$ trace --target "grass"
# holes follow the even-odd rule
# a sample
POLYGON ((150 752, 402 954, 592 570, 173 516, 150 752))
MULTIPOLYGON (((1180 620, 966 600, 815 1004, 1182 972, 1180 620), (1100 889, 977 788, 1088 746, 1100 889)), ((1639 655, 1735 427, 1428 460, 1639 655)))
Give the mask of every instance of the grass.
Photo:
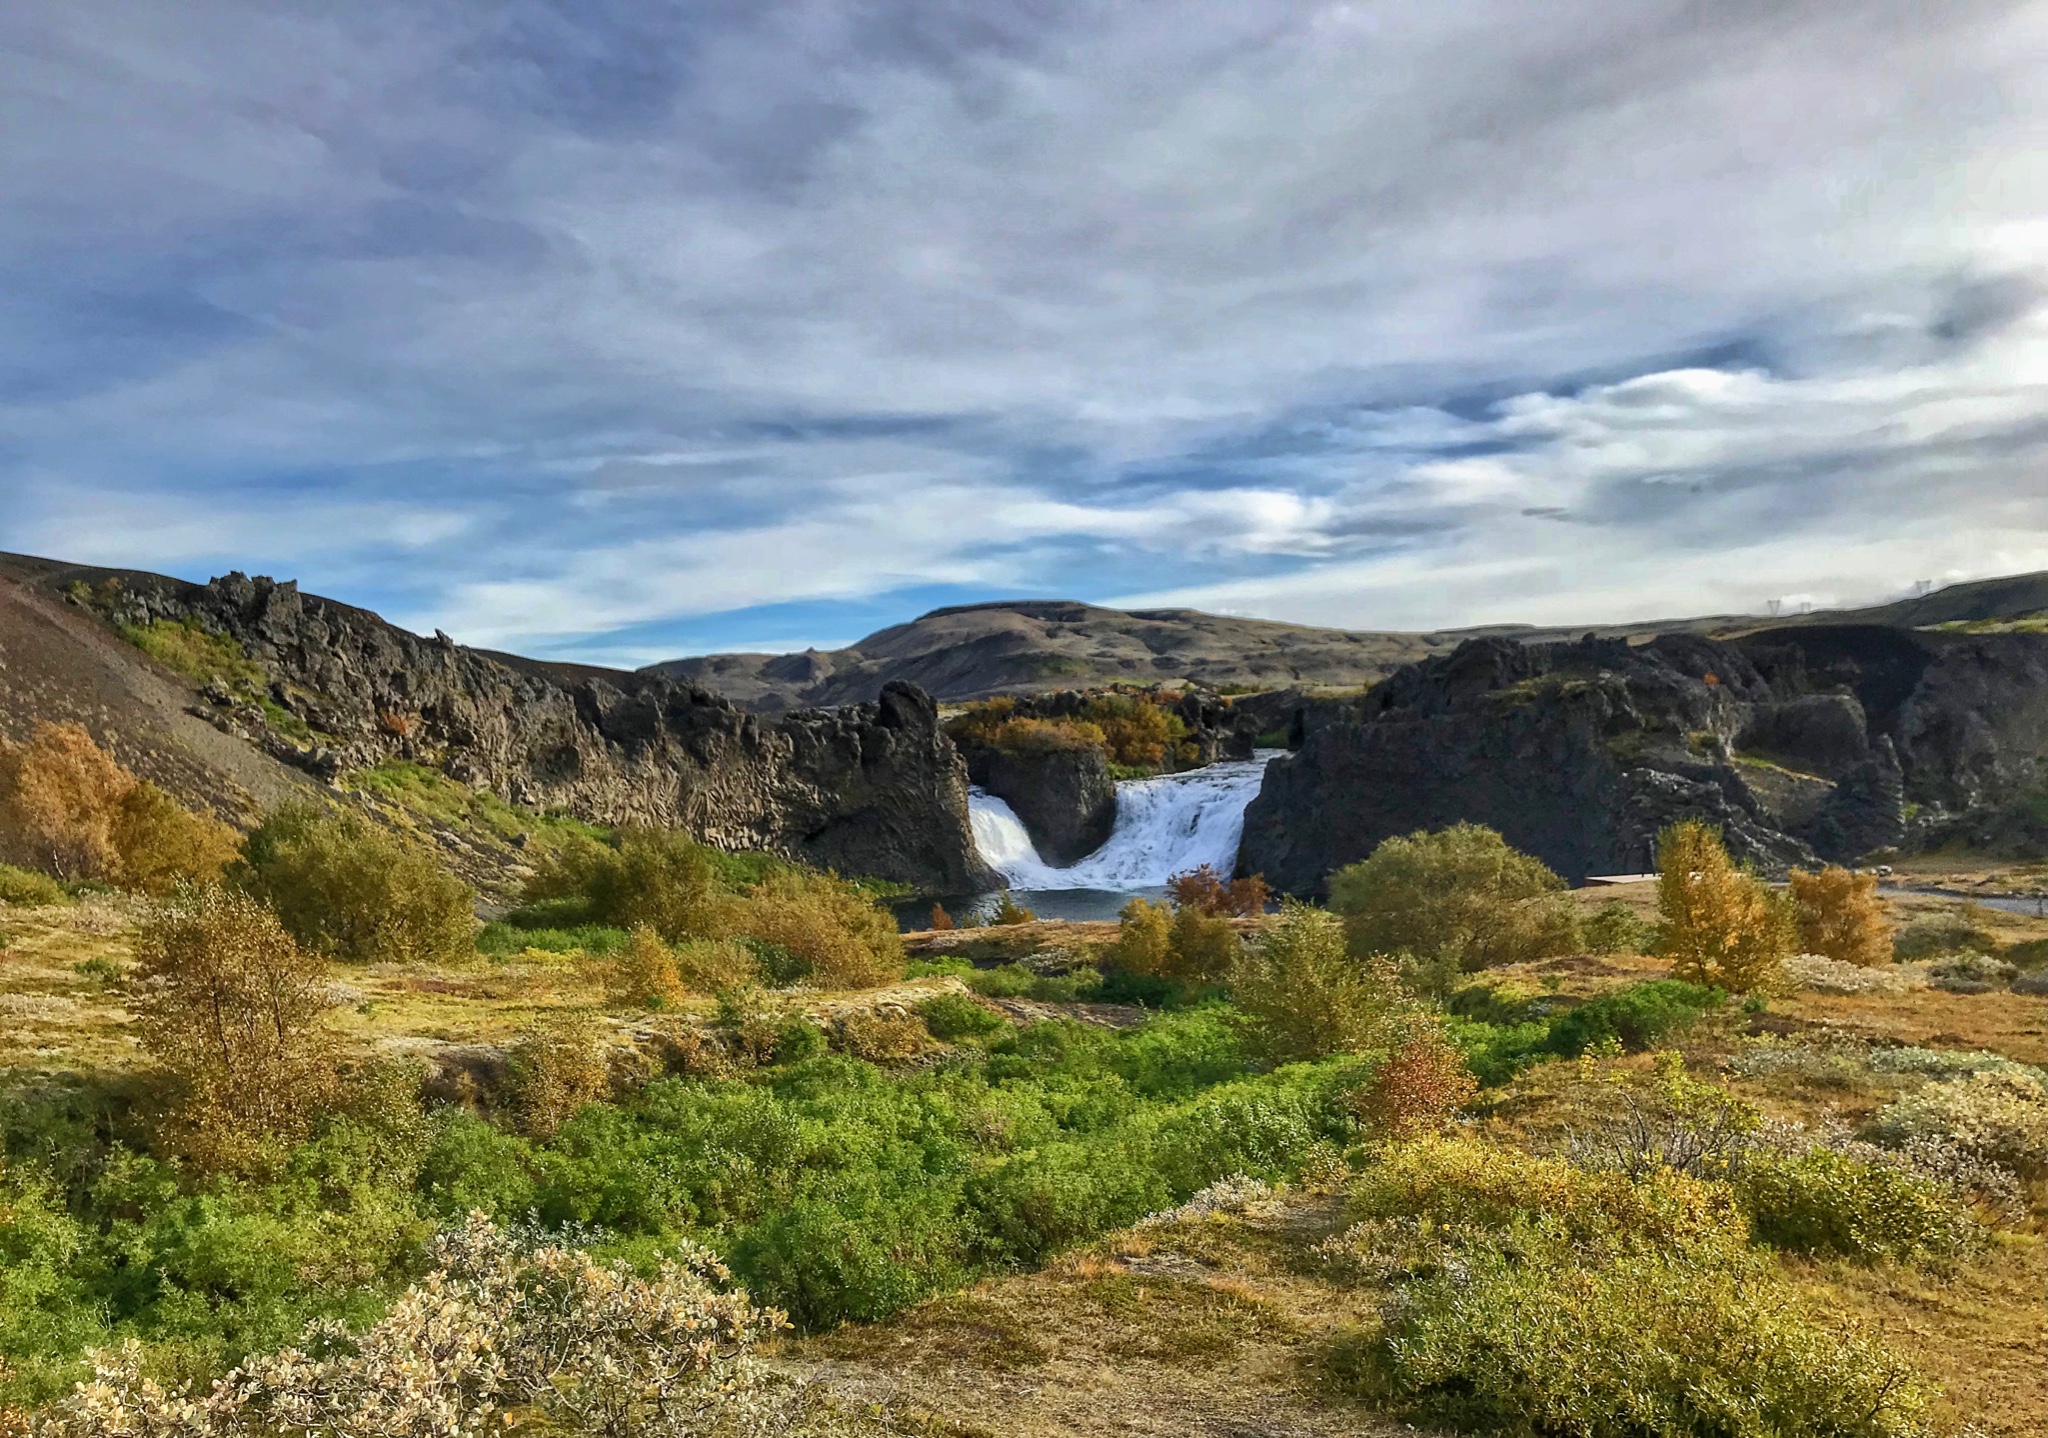
MULTIPOLYGON (((770 1361, 894 1432, 968 1434, 1402 1433, 1403 1425, 1340 1393, 1331 1369, 1371 1338, 1379 1290, 1336 1282, 1313 1252, 1344 1225, 1337 1199, 1295 1187, 1255 1210, 1144 1225, 1081 1241, 1040 1268, 950 1287, 891 1319, 783 1341, 770 1361)), ((1144 1141, 1151 1122, 1134 1104, 1199 1099, 1222 1073, 1139 1060, 1167 1036, 1216 1022, 1210 1009, 1156 1019, 1122 1038, 1057 1024, 995 1060, 976 1057, 977 1035, 895 1071, 856 1069, 835 1057, 767 1083, 716 1088, 729 1111, 674 1087, 656 1095, 655 1113, 588 1119, 535 1166, 560 1201, 588 1205, 636 1261, 654 1257, 662 1240, 598 1209, 619 1199, 618 1178, 638 1171, 672 1183, 695 1135, 654 1120, 701 1103, 706 1136, 730 1147, 737 1204, 840 1160, 826 1134, 860 1133, 862 1143, 916 1145, 935 1170, 959 1163, 950 1115, 971 1109, 986 1149, 966 1163, 978 1175, 1070 1147, 1084 1176, 1115 1148, 1106 1135, 1144 1141), (817 1147, 793 1170, 775 1158, 779 1118, 759 1095, 772 1086, 794 1121, 788 1142, 817 1147), (860 1095, 874 1118, 850 1130, 831 1108, 860 1095), (1045 1114, 1020 1098, 1051 1077, 1045 1114), (988 1086, 959 1077, 986 1062, 988 1086)), ((2048 1399, 2037 1379, 2048 1354, 2048 1254, 2038 1182, 2029 1218, 1943 1277, 1893 1264, 1774 1259, 1800 1304, 1830 1324, 1855 1318, 1909 1354, 1940 1391, 1935 1418, 1950 1432, 1966 1420, 1998 1438, 2048 1429, 2048 1399)), ((1757 1013, 1726 1003, 1668 1035, 1692 1073, 1725 1084, 1775 1120, 1858 1123, 1919 1078, 1855 1073, 1730 1074, 1727 1063, 1764 1032, 1816 1043, 1838 1034, 2042 1060, 2048 1001, 2000 992, 1967 996, 1925 989, 1897 996, 1789 995, 1757 1013)), ((533 1018, 566 1010, 601 1012, 602 995, 582 959, 618 940, 614 929, 491 925, 473 962, 453 969, 378 965, 348 970, 334 1024, 346 1049, 404 1055, 503 1044, 533 1018)), ((137 1057, 116 975, 129 963, 133 901, 90 895, 67 906, 0 906, 0 1067, 15 1084, 63 1073, 106 1085, 135 1070, 137 1057)), ((1485 1092, 1467 1116, 1473 1133, 1521 1148, 1556 1153, 1609 1089, 1604 1079, 1651 1069, 1648 1054, 1538 1062, 1485 1092)), ((1546 1038, 1560 1016, 1593 1010, 1668 974, 1654 957, 1572 956, 1486 972, 1485 1022, 1537 1024, 1546 1038)), ((989 965, 1055 947, 1086 956, 1115 926, 1044 923, 912 941, 935 956, 955 942, 989 965)), ((386 802, 407 802, 423 818, 490 827, 505 815, 433 771, 387 773, 386 802)), ((825 1031, 846 1011, 964 993, 960 976, 942 970, 884 991, 796 998, 825 1031)), ((609 1038, 623 1056, 654 1018, 610 1015, 609 1038)), ((2003 914, 2001 943, 2038 941, 2048 924, 2003 914)), ((701 1000, 658 1022, 702 1023, 713 1007, 701 1000)), ((1585 902, 1643 896, 1606 888, 1585 902)), ((880 1274, 899 1260, 884 1247, 880 1274)))
POLYGON ((117 626, 121 636, 167 667, 199 685, 219 684, 240 701, 258 706, 270 728, 298 740, 309 741, 314 733, 304 721, 274 700, 266 674, 230 636, 212 634, 191 620, 155 619, 144 625, 124 624, 117 626))

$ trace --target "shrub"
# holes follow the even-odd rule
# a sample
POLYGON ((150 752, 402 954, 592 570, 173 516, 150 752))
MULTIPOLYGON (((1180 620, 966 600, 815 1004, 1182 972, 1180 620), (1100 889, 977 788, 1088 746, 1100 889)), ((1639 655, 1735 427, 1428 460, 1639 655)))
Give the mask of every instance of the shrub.
POLYGON ((2014 965, 1981 953, 1965 951, 1945 956, 1930 966, 1928 974, 1933 985, 1951 993, 1983 993, 2008 986, 2019 972, 2014 965))
POLYGON ((522 1030, 507 1052, 507 1100, 520 1127, 531 1136, 549 1139, 577 1110, 603 1097, 608 1089, 608 1063, 602 1027, 591 1015, 566 1009, 538 1017, 522 1030))
POLYGON ((458 961, 474 949, 474 893, 432 857, 389 836, 360 815, 339 811, 323 812, 296 802, 281 808, 249 837, 238 883, 275 909, 286 928, 306 947, 329 956, 357 962, 449 963, 458 961))
POLYGON ((933 931, 952 931, 955 927, 955 922, 950 914, 941 903, 936 902, 932 905, 928 918, 928 928, 933 931))
POLYGON ((1839 962, 1868 967, 1893 961, 1895 930, 1876 893, 1877 877, 1874 873, 1859 874, 1833 864, 1816 873, 1794 870, 1790 877, 1791 891, 1797 910, 1799 942, 1805 952, 1819 954, 1839 962))
POLYGON ((1691 1024, 1723 1001, 1724 996, 1718 989, 1670 979, 1649 981, 1596 998, 1569 1010, 1552 1021, 1543 1048, 1562 1057, 1573 1057, 1612 1039, 1630 1051, 1642 1051, 1691 1024))
POLYGON ((49 1417, 48 1438, 225 1438, 244 1433, 301 1431, 339 1438, 388 1438, 395 1434, 473 1434, 510 1426, 513 1406, 532 1405, 554 1431, 667 1438, 747 1425, 760 1404, 749 1352, 757 1341, 785 1324, 780 1314, 757 1308, 715 1258, 689 1244, 671 1245, 653 1278, 641 1278, 624 1262, 602 1267, 583 1252, 550 1247, 525 1253, 479 1213, 437 1245, 435 1271, 399 1297, 385 1316, 357 1334, 338 1323, 316 1325, 296 1347, 247 1359, 204 1394, 160 1386, 143 1375, 141 1346, 134 1340, 95 1356, 94 1382, 80 1385, 49 1417))
POLYGON ((1902 1363, 1853 1333, 1839 1334, 1805 1322, 1769 1266, 1746 1249, 1746 1223, 1724 1186, 1657 1169, 1638 1181, 1469 1139, 1395 1145, 1357 1178, 1350 1200, 1354 1229, 1317 1250, 1327 1261, 1395 1285, 1378 1336, 1354 1342, 1334 1376, 1410 1413, 1472 1432, 1744 1437, 1921 1434, 1922 1396, 1902 1363))
POLYGON ((1024 998, 1047 1003, 1074 1003, 1093 997, 1103 984, 1101 973, 1090 966, 1083 965, 1059 975, 1041 975, 1019 964, 1009 964, 971 972, 963 977, 974 993, 991 998, 1024 998))
POLYGON ((61 885, 47 875, 0 863, 0 902, 26 906, 58 904, 67 901, 68 895, 61 885))
POLYGON ((1956 1081, 1931 1083, 1897 1099, 1879 1114, 1872 1128, 1881 1141, 1898 1146, 1929 1138, 1951 1141, 1970 1154, 2026 1174, 2040 1174, 2048 1157, 2048 1090, 2038 1076, 2009 1069, 1976 1072, 1956 1081))
POLYGON ((1788 904, 1731 861, 1715 828, 1689 819, 1666 828, 1659 841, 1659 948, 1672 962, 1673 977, 1738 992, 1769 991, 1784 984, 1782 961, 1793 952, 1797 921, 1788 904))
POLYGON ((1231 976, 1232 996, 1249 1021, 1255 1046, 1270 1060, 1283 1063, 1345 1052, 1361 1052, 1383 1045, 1408 1004, 1391 964, 1378 958, 1361 962, 1349 956, 1341 921, 1326 912, 1288 900, 1279 917, 1240 958, 1231 976))
POLYGON ((1002 926, 1015 925, 1033 922, 1036 916, 1030 909, 1016 904, 1009 890, 1005 888, 1002 892, 998 906, 988 920, 989 925, 1002 926))
POLYGON ((943 993, 923 1000, 916 1009, 932 1036, 942 1041, 950 1042, 965 1038, 985 1037, 1009 1029, 1008 1021, 998 1012, 968 996, 956 993, 943 993))
POLYGON ((590 839, 572 838, 543 859, 523 893, 526 902, 580 900, 587 920, 623 928, 645 923, 669 943, 717 931, 718 869, 710 852, 676 831, 641 827, 620 829, 610 847, 590 839))
POLYGON ((176 1089, 164 1132, 170 1146, 206 1168, 244 1168, 303 1136, 334 1090, 329 1044, 318 1022, 330 1003, 318 961, 301 950, 272 913, 246 894, 217 887, 186 889, 150 917, 138 941, 134 984, 141 1044, 171 1075, 176 1089))
POLYGON ((1802 953, 1791 956, 1784 961, 1783 970, 1787 983, 1801 989, 1830 994, 1903 993, 1921 984, 1919 977, 1910 971, 1901 971, 1889 965, 1881 967, 1845 963, 1819 954, 1802 953))
POLYGON ((1591 952, 1603 954, 1636 954, 1648 952, 1654 940, 1654 927, 1639 917, 1631 906, 1620 900, 1608 900, 1584 924, 1583 941, 1591 952))
POLYGON ((0 844, 6 845, 5 858, 67 878, 108 878, 118 870, 119 856, 112 833, 119 802, 135 779, 98 745, 81 725, 41 723, 26 744, 0 743, 0 844))
POLYGON ((111 833, 119 860, 117 881, 157 897, 169 895, 180 882, 215 884, 240 854, 241 838, 225 824, 182 808, 170 795, 148 781, 137 781, 119 801, 111 833))
POLYGON ((1083 706, 1084 721, 1099 728, 1110 762, 1128 768, 1157 768, 1167 763, 1170 757, 1178 757, 1187 735, 1186 725, 1178 715, 1148 698, 1129 695, 1107 694, 1091 696, 1083 706))
POLYGON ((914 1058, 924 1051, 930 1036, 922 1021, 915 1015, 899 1011, 870 1010, 847 1013, 834 1026, 838 1047, 853 1057, 877 1064, 899 1064, 914 1058))
POLYGON ((626 944, 597 965, 607 1004, 656 1010, 673 1004, 683 996, 684 988, 675 954, 649 926, 642 924, 630 930, 626 944))
POLYGON ((1496 831, 1476 825, 1459 824, 1441 831, 1416 833, 1382 842, 1367 859, 1330 875, 1330 906, 1342 915, 1353 954, 1407 955, 1423 964, 1470 970, 1575 952, 1579 942, 1578 909, 1564 893, 1564 882, 1539 860, 1510 848, 1496 831))
POLYGON ((762 963, 754 947, 736 939, 685 939, 672 950, 677 975, 684 990, 691 993, 714 996, 725 991, 759 982, 764 976, 762 963))
POLYGON ((1689 1077, 1679 1054, 1668 1051, 1658 1054, 1654 1072, 1615 1075, 1612 1089, 1615 1106, 1597 1123, 1572 1135, 1573 1156, 1589 1166, 1616 1170, 1635 1180, 1670 1171, 1693 1177, 1723 1178, 1739 1164, 1763 1121, 1755 1107, 1720 1086, 1689 1077))
POLYGON ((1965 951, 1988 952, 1996 947, 1996 935, 1983 920, 1979 906, 1966 905, 1959 908, 1915 918, 1898 930, 1894 940, 1894 954, 1901 962, 1927 959, 1965 951))
POLYGON ((1790 1251, 1838 1254, 1862 1260, 1949 1260, 1980 1246, 1984 1231, 1954 1194, 1901 1166, 1816 1147, 1797 1154, 1754 1152, 1746 1155, 1734 1174, 1733 1187, 1757 1240, 1790 1251))
POLYGON ((1457 1269, 1403 1285, 1369 1361, 1369 1388, 1422 1416, 1470 1431, 1738 1438, 1894 1438, 1924 1434, 1924 1394, 1902 1362, 1853 1331, 1842 1335, 1803 1320, 1761 1260, 1739 1255, 1707 1263, 1690 1254, 1639 1251, 1588 1264, 1568 1246, 1522 1242, 1510 1253, 1486 1244, 1470 1245, 1457 1269))
POLYGON ((1201 914, 1231 916, 1257 916, 1264 913, 1273 891, 1260 874, 1227 881, 1209 865, 1205 864, 1196 869, 1173 876, 1167 884, 1169 898, 1176 909, 1196 911, 1201 914))
POLYGON ((899 932, 890 915, 859 889, 833 875, 790 869, 766 877, 750 895, 729 905, 723 920, 731 930, 781 947, 804 963, 820 985, 847 989, 872 987, 900 980, 905 961, 899 932))
POLYGON ((1171 927, 1169 976, 1186 983, 1196 984, 1218 982, 1227 976, 1242 947, 1229 919, 1192 908, 1182 908, 1175 916, 1171 927))
POLYGON ((1171 934, 1172 916, 1166 906, 1153 904, 1141 897, 1134 897, 1121 909, 1118 937, 1109 954, 1111 961, 1131 973, 1153 977, 1165 977, 1171 964, 1171 934))
POLYGON ((0 743, 0 859, 10 859, 71 879, 96 879, 165 896, 181 881, 216 882, 240 843, 234 831, 216 820, 186 811, 161 789, 123 769, 80 725, 39 723, 27 744, 0 743))
POLYGON ((1667 1170, 1654 1171, 1638 1182, 1620 1172, 1590 1170, 1562 1158, 1539 1156, 1473 1138, 1430 1138, 1386 1148, 1354 1181, 1346 1213, 1356 1222, 1416 1221, 1435 1229, 1505 1236, 1537 1221, 1567 1242, 1590 1252, 1662 1247, 1705 1255, 1738 1250, 1747 1237, 1746 1227, 1726 1188, 1667 1170))
POLYGON ((1462 1053, 1446 1038, 1440 1021, 1420 1011, 1409 1018, 1402 1041, 1366 1086, 1354 1092, 1353 1107, 1372 1133, 1404 1139, 1443 1128, 1478 1089, 1462 1053))

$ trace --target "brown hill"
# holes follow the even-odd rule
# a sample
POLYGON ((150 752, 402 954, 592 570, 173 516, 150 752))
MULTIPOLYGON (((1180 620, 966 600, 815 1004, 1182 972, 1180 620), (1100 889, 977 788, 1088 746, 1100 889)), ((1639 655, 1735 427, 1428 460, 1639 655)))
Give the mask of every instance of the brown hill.
POLYGON ((1401 665, 1448 652, 1468 638, 1497 637, 1534 641, 1679 633, 1723 634, 1769 626, 1854 622, 1908 627, 2010 621, 2048 614, 2048 571, 1960 584, 1880 607, 1779 617, 1721 615, 1590 626, 1498 626, 1418 633, 1351 631, 1214 615, 1187 609, 1124 611, 1070 601, 1016 601, 944 608, 873 634, 846 649, 785 654, 732 653, 664 661, 642 671, 704 686, 756 712, 871 700, 892 680, 914 683, 942 701, 1085 688, 1114 683, 1192 682, 1217 689, 1346 688, 1373 684, 1401 665))

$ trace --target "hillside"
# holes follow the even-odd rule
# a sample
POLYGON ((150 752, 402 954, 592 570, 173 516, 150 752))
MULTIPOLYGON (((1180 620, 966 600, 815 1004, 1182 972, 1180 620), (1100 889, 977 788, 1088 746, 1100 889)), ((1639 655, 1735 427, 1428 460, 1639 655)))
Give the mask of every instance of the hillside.
POLYGON ((1723 634, 1761 627, 1849 622, 1905 626, 1996 624, 2048 614, 2048 571, 1956 585, 1878 607, 1769 618, 1725 615, 1660 619, 1626 624, 1540 627, 1511 625, 1415 633, 1340 630, 1208 614, 1188 609, 1125 611, 1071 601, 1016 601, 944 608, 877 632, 844 649, 786 654, 730 653, 664 661, 640 671, 703 686, 757 713, 872 700, 890 680, 914 683, 942 701, 1130 683, 1186 680, 1218 689, 1349 688, 1375 683, 1401 665, 1450 651, 1466 639, 1491 636, 1536 641, 1681 632, 1723 634))
POLYGON ((879 703, 758 720, 704 689, 654 676, 517 661, 401 630, 368 611, 300 592, 294 583, 230 574, 202 586, 145 572, 104 570, 21 556, 0 556, 0 599, 10 620, 0 654, 5 733, 24 736, 40 720, 78 720, 123 761, 179 798, 245 822, 296 788, 358 789, 372 779, 386 796, 436 789, 429 806, 449 813, 487 799, 504 811, 484 854, 435 814, 432 835, 486 888, 494 858, 517 863, 521 814, 557 813, 593 823, 672 826, 725 849, 766 852, 942 892, 961 892, 986 880, 968 833, 965 767, 940 731, 932 701, 908 688, 878 693, 879 703))

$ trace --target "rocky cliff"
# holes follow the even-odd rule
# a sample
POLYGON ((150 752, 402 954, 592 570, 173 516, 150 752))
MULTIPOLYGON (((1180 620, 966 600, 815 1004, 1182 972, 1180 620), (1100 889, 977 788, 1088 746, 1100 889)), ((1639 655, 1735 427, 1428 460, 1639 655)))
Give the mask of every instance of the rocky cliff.
POLYGON ((234 640, 267 680, 270 713, 220 689, 209 695, 213 722, 320 778, 388 759, 417 760, 528 808, 563 810, 597 822, 670 824, 726 848, 763 850, 940 892, 972 891, 991 879, 973 848, 967 815, 965 766, 939 726, 933 701, 910 685, 890 684, 873 703, 766 718, 741 712, 716 694, 651 676, 527 663, 413 635, 363 610, 300 592, 294 584, 232 574, 201 587, 158 576, 51 567, 39 577, 47 590, 62 585, 116 623, 182 622, 234 640))
POLYGON ((1297 753, 1270 766, 1263 791, 1248 809, 1240 865, 1295 893, 1317 891, 1330 870, 1363 857, 1385 837, 1464 820, 1488 824, 1571 879, 1650 867, 1657 831, 1677 818, 1696 817, 1721 825, 1733 851, 1771 871, 1820 858, 1848 859, 1906 838, 1909 803, 1932 815, 1969 811, 2005 787, 2037 783, 2048 740, 2048 638, 2031 634, 1951 635, 1867 625, 1768 630, 1732 642, 1669 634, 1643 644, 1589 637, 1575 644, 1525 645, 1490 638, 1400 670, 1353 704, 1306 713, 1297 753))
POLYGON ((965 752, 972 781, 1009 804, 1025 827, 1039 856, 1052 865, 1069 866, 1097 850, 1109 837, 1116 819, 1116 786, 1102 753, 1096 749, 1019 753, 990 748, 967 748, 965 752))

